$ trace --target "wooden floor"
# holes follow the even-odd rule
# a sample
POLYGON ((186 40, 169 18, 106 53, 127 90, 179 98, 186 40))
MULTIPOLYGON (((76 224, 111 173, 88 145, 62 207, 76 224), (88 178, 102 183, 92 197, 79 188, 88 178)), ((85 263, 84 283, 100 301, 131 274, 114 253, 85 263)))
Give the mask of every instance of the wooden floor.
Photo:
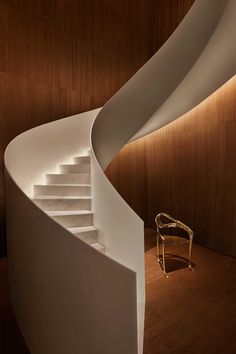
MULTIPOLYGON (((146 229, 146 251, 145 255, 146 263, 146 308, 144 354, 161 354, 165 353, 184 354, 236 354, 236 259, 221 254, 199 246, 194 245, 192 259, 194 263, 194 272, 190 271, 182 261, 169 261, 169 279, 165 278, 156 260, 155 239, 155 230, 146 229)), ((186 256, 186 245, 170 249, 170 253, 186 256)))
MULTIPOLYGON (((221 254, 198 246, 194 244, 193 251, 194 272, 189 271, 182 259, 168 260, 169 279, 165 278, 156 260, 155 245, 155 231, 147 229, 145 233, 146 282, 146 308, 144 354, 161 354, 165 353, 182 354, 236 354, 236 259, 221 254)), ((7 280, 7 260, 0 260, 0 354, 29 354, 18 328, 15 319, 9 300, 7 280)), ((170 254, 177 254, 185 258, 187 254, 185 245, 170 249, 170 254)))

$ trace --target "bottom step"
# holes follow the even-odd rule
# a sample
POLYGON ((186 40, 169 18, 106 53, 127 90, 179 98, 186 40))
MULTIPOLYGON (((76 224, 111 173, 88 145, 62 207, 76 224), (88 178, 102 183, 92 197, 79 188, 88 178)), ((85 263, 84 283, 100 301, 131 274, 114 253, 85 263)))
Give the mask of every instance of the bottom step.
POLYGON ((98 240, 98 236, 97 229, 93 226, 89 226, 85 227, 77 227, 67 228, 68 232, 69 231, 82 240, 98 251, 105 254, 105 246, 99 243, 98 240))
POLYGON ((98 251, 105 254, 105 246, 99 243, 95 243, 90 245, 98 251))
POLYGON ((68 232, 69 231, 85 242, 89 244, 94 244, 98 242, 98 236, 96 228, 92 226, 89 226, 85 227, 77 227, 67 228, 68 232))

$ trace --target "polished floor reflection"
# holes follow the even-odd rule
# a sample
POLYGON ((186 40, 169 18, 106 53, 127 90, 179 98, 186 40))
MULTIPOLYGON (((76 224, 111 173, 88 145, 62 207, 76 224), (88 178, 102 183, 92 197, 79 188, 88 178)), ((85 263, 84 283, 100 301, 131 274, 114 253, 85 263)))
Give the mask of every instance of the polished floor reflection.
POLYGON ((236 259, 232 258, 194 244, 192 257, 194 272, 188 271, 186 259, 188 250, 182 245, 169 249, 169 254, 182 256, 179 258, 170 256, 167 262, 169 279, 166 279, 156 260, 155 238, 156 234, 154 230, 145 229, 145 238, 146 286, 146 308, 145 331, 144 354, 216 354, 220 353, 229 354, 236 354, 236 259))

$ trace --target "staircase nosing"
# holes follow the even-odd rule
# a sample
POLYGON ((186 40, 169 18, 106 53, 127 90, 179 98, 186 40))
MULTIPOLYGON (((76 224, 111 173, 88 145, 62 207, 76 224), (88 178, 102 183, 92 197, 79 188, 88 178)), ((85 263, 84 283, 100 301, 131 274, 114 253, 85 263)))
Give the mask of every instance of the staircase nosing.
POLYGON ((81 215, 79 216, 88 215, 92 215, 93 213, 93 211, 91 210, 65 210, 59 211, 55 210, 55 211, 50 210, 45 212, 50 216, 76 216, 81 215))
POLYGON ((65 199, 71 200, 88 199, 92 200, 91 196, 67 196, 69 195, 63 196, 50 196, 52 195, 47 196, 43 195, 38 195, 40 196, 32 196, 31 199, 34 200, 48 200, 46 199, 53 200, 67 200, 65 199))
POLYGON ((72 187, 91 187, 91 184, 76 184, 70 183, 72 184, 67 183, 66 185, 66 183, 62 184, 63 183, 58 184, 52 183, 54 184, 49 183, 47 184, 35 184, 34 187, 43 187, 47 186, 56 187, 69 187, 67 186, 72 187))
POLYGON ((80 233, 84 232, 97 231, 96 227, 95 227, 91 225, 92 226, 85 226, 71 227, 67 228, 69 227, 65 228, 72 233, 80 233))
POLYGON ((79 166, 77 165, 82 166, 80 165, 87 166, 91 166, 91 163, 75 163, 71 164, 59 164, 59 166, 79 166))
POLYGON ((72 173, 74 174, 68 173, 62 173, 58 172, 60 173, 48 173, 44 175, 49 176, 56 176, 61 175, 65 176, 66 174, 66 176, 71 175, 75 176, 76 175, 80 175, 78 176, 83 175, 89 176, 92 174, 88 172, 86 173, 81 172, 83 173, 72 173))

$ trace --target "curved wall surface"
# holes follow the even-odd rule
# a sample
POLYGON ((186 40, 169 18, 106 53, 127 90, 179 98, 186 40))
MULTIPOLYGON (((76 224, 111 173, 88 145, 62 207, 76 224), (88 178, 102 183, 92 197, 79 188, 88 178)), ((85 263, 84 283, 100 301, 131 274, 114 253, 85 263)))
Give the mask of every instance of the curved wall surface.
POLYGON ((136 288, 136 273, 124 265, 118 263, 110 257, 108 251, 106 256, 93 249, 54 221, 33 203, 30 197, 32 193, 32 186, 35 181, 41 182, 42 171, 50 173, 54 172, 55 162, 67 162, 71 156, 83 154, 89 147, 89 134, 92 122, 97 114, 98 110, 90 112, 44 125, 26 132, 14 139, 7 149, 5 155, 7 198, 7 220, 9 263, 9 276, 12 301, 20 327, 31 352, 36 354, 69 353, 137 353, 137 311, 136 288))
MULTIPOLYGON (((108 102, 100 112, 94 111, 45 125, 31 130, 14 139, 7 149, 5 156, 7 191, 7 214, 9 258, 11 294, 18 321, 32 354, 58 354, 62 353, 105 354, 142 354, 145 292, 144 283, 144 251, 143 222, 117 193, 104 174, 103 170, 121 147, 131 139, 157 110, 162 106, 181 83, 189 79, 194 86, 194 75, 189 75, 202 56, 211 57, 211 50, 206 49, 215 38, 221 37, 221 23, 235 8, 233 0, 206 1, 198 0, 193 6, 185 20, 158 53, 121 89, 108 102), (92 166, 92 198, 94 218, 94 224, 98 230, 99 240, 106 247, 106 255, 101 254, 77 238, 55 222, 30 200, 33 184, 41 182, 41 175, 51 172, 58 163, 65 163, 74 155, 80 155, 91 149, 92 166)), ((193 92, 199 97, 203 98, 230 76, 231 66, 217 81, 213 75, 208 76, 207 90, 203 87, 193 86, 193 92)), ((166 116, 162 123, 166 124, 178 116, 178 109, 173 116, 166 116)), ((205 62, 203 59, 198 67, 204 69, 205 62)))
POLYGON ((127 141, 136 139, 157 129, 175 119, 198 104, 217 89, 235 73, 235 24, 234 19, 236 8, 234 0, 220 0, 216 2, 212 0, 199 0, 194 3, 189 12, 173 34, 157 53, 108 101, 98 116, 93 127, 93 144, 99 161, 104 168, 108 165, 112 158, 127 141), (151 118, 166 103, 166 114, 151 118), (177 94, 183 85, 184 89, 179 95, 174 96, 175 90, 177 94), (123 131, 119 136, 116 131, 123 131))
MULTIPOLYGON (((208 39, 203 50, 198 53, 198 56, 186 76, 181 80, 173 91, 167 98, 158 108, 151 118, 147 121, 133 139, 144 136, 158 129, 184 114, 201 103, 204 99, 208 97, 230 79, 236 72, 236 46, 235 42, 236 32, 235 18, 236 14, 236 2, 232 0, 226 1, 218 1, 211 4, 214 14, 215 6, 220 6, 222 13, 217 22, 214 29, 208 39)), ((186 50, 191 52, 196 44, 194 39, 186 45, 186 50)), ((203 13, 203 22, 204 18, 208 12, 203 13)), ((201 21, 202 26, 202 16, 200 14, 201 21)), ((209 6, 212 1, 209 1, 209 6)))
POLYGON ((235 158, 236 142, 235 138, 236 130, 236 74, 229 81, 195 108, 166 126, 151 134, 126 145, 111 162, 106 170, 106 175, 120 194, 144 220, 147 227, 155 228, 155 215, 163 210, 185 221, 195 232, 194 239, 198 244, 236 257, 236 220, 234 216, 236 212, 236 204, 234 196, 236 192, 236 170, 235 158))

